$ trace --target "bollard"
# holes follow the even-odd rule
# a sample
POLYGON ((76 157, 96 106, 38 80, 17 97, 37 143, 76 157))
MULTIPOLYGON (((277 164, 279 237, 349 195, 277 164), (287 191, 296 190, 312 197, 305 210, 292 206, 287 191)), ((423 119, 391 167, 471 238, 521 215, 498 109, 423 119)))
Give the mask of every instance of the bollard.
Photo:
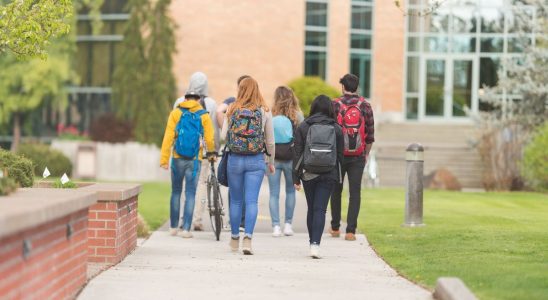
POLYGON ((408 146, 406 150, 406 179, 405 212, 405 222, 402 226, 409 227, 424 226, 423 221, 423 174, 424 154, 424 150, 423 146, 417 143, 413 143, 408 146))

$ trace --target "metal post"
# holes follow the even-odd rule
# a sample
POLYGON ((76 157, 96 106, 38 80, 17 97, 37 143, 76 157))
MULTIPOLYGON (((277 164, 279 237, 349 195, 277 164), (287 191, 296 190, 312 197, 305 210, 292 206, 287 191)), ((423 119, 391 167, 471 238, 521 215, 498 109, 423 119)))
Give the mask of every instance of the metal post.
POLYGON ((423 175, 424 153, 424 147, 416 142, 408 146, 406 150, 406 174, 405 217, 405 222, 402 226, 409 227, 424 226, 423 221, 423 175))

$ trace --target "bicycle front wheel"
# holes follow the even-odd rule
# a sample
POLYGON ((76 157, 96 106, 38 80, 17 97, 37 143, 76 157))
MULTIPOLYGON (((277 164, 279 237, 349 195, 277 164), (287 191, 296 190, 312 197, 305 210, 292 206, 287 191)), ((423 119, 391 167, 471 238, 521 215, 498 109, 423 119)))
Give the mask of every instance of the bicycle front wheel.
POLYGON ((214 213, 210 214, 212 227, 217 241, 221 240, 220 239, 220 232, 221 234, 223 220, 222 219, 222 208, 220 190, 219 185, 216 178, 212 176, 211 189, 211 193, 213 205, 213 212, 214 213))

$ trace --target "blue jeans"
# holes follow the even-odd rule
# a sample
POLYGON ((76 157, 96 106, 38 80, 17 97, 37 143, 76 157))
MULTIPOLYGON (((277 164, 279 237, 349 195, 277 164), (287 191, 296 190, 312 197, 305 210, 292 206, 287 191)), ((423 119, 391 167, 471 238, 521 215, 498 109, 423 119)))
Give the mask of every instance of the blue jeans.
POLYGON ((194 160, 187 160, 179 158, 173 158, 171 165, 171 174, 172 190, 170 204, 170 228, 177 228, 179 223, 180 201, 183 185, 183 179, 185 182, 185 200, 183 216, 183 224, 182 226, 183 230, 190 230, 194 211, 196 191, 199 180, 201 167, 200 163, 196 164, 194 160), (194 172, 194 168, 196 168, 196 172, 194 172))
POLYGON ((292 161, 283 161, 275 160, 275 174, 268 174, 268 178, 270 193, 269 207, 272 221, 272 226, 280 225, 279 208, 279 200, 281 180, 282 171, 284 173, 286 197, 285 206, 285 223, 291 224, 294 212, 296 199, 295 196, 295 189, 293 184, 292 171, 292 161))
POLYGON ((246 209, 245 214, 245 236, 252 237, 258 213, 258 201, 259 193, 265 172, 265 163, 263 154, 251 155, 240 155, 231 153, 228 160, 228 179, 230 199, 230 220, 232 237, 238 237, 240 222, 242 215, 242 206, 244 202, 246 209))

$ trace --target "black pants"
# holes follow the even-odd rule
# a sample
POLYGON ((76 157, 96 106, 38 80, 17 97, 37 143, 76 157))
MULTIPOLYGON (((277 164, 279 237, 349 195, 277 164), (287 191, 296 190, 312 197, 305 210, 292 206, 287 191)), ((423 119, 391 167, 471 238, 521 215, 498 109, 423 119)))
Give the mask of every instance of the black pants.
POLYGON ((341 219, 341 197, 345 175, 348 174, 349 188, 349 204, 348 208, 346 233, 356 233, 357 220, 360 209, 361 199, 361 185, 363 173, 366 162, 364 157, 345 157, 342 166, 342 173, 343 183, 339 184, 338 182, 335 187, 331 199, 331 213, 332 217, 331 226, 333 230, 339 230, 341 219))
POLYGON ((325 225, 325 217, 330 196, 332 193, 336 183, 333 179, 321 176, 309 181, 303 181, 303 185, 308 207, 307 216, 307 225, 310 244, 320 244, 325 225))

